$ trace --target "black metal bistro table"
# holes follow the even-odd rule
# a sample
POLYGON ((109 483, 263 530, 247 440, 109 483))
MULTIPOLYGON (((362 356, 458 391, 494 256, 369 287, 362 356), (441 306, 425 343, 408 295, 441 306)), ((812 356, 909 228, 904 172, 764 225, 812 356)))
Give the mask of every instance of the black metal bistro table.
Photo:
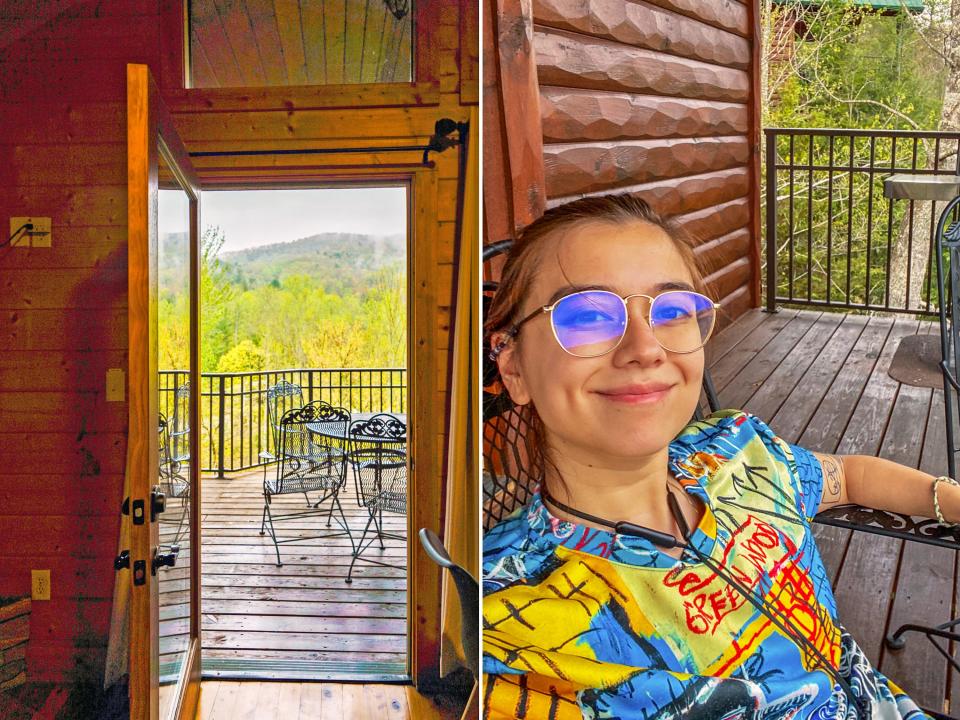
POLYGON ((399 420, 406 428, 407 413, 382 413, 364 412, 351 414, 351 422, 346 428, 340 423, 318 421, 305 424, 307 428, 312 434, 336 441, 338 447, 347 447, 352 441, 355 445, 377 447, 402 444, 405 448, 406 442, 406 434, 394 436, 374 435, 363 434, 351 436, 350 428, 361 422, 366 422, 378 415, 388 415, 399 420))

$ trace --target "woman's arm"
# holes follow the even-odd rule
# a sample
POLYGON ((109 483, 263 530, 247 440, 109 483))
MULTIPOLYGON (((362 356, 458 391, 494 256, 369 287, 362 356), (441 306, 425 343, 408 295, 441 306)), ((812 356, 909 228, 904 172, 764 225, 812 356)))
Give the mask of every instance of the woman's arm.
MULTIPOLYGON (((822 497, 818 512, 834 506, 850 503, 872 508, 931 518, 935 517, 932 488, 934 476, 884 459, 868 456, 852 455, 838 456, 813 453, 822 465, 824 482, 822 497)), ((938 486, 938 500, 945 519, 952 522, 960 522, 960 488, 941 482, 938 486)))

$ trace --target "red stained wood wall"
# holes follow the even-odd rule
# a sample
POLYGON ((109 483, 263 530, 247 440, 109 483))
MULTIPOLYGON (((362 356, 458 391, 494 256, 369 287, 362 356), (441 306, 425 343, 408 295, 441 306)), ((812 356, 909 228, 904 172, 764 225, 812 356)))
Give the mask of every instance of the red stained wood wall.
POLYGON ((512 236, 547 207, 586 195, 622 191, 640 194, 664 215, 673 216, 699 239, 698 252, 709 271, 708 282, 725 309, 725 323, 759 302, 759 166, 756 37, 753 2, 733 0, 531 0, 488 0, 484 5, 493 21, 485 32, 485 157, 484 195, 485 241, 492 242, 512 236))
MULTIPOLYGON (((466 118, 465 105, 477 103, 478 57, 476 20, 460 10, 469 0, 439 6, 418 59, 431 64, 432 78, 393 95, 356 89, 366 107, 353 109, 347 92, 332 101, 317 90, 274 88, 246 92, 184 92, 178 81, 182 31, 167 0, 40 0, 0 5, 0 230, 6 230, 10 216, 47 216, 53 219, 53 247, 45 250, 0 248, 0 596, 29 594, 32 568, 50 568, 53 600, 33 603, 28 656, 29 680, 102 682, 111 608, 126 446, 127 404, 105 402, 106 370, 127 367, 127 314, 125 64, 149 64, 189 150, 334 145, 425 143, 438 117, 466 118)), ((445 412, 455 236, 457 155, 450 151, 437 157, 435 211, 427 257, 436 284, 419 297, 433 301, 432 324, 419 330, 435 371, 422 383, 434 423, 436 479, 447 442, 442 426, 445 412)), ((258 169, 225 162, 200 164, 201 178, 257 175, 258 169)), ((355 172, 357 164, 394 162, 391 157, 350 158, 343 177, 355 172)), ((435 487, 427 492, 437 505, 426 509, 438 520, 442 492, 435 487)), ((314 172, 295 156, 290 161, 301 180, 314 172)), ((429 599, 421 605, 436 614, 429 599)))

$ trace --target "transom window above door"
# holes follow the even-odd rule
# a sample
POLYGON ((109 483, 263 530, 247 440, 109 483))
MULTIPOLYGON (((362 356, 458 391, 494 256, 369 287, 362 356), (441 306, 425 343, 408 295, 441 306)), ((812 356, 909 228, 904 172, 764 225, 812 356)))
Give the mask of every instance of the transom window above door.
POLYGON ((189 0, 189 86, 196 88, 331 85, 371 83, 408 83, 414 80, 414 0, 189 0))

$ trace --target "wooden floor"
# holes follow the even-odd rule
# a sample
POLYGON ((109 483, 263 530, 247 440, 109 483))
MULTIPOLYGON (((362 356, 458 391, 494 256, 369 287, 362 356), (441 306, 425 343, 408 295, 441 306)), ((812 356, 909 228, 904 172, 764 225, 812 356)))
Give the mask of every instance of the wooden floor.
MULTIPOLYGON (((385 550, 376 545, 362 555, 399 565, 399 569, 358 562, 350 585, 345 583, 351 558, 351 541, 346 537, 305 540, 279 545, 283 567, 277 567, 274 547, 269 535, 259 535, 263 507, 262 470, 222 479, 204 476, 202 504, 202 613, 203 665, 205 675, 341 680, 371 678, 398 679, 406 675, 406 541, 384 540, 385 550)), ((175 657, 169 650, 182 646, 187 628, 186 563, 179 563, 177 568, 165 570, 161 587, 161 666, 170 669, 175 657)), ((314 516, 275 523, 279 539, 327 533, 325 516, 314 516)), ((351 478, 341 500, 348 524, 358 541, 369 515, 357 505, 351 478)), ((301 495, 274 498, 273 514, 306 508, 301 495)), ((406 518, 385 512, 385 530, 405 534, 406 518)))
MULTIPOLYGON (((784 309, 774 315, 752 310, 714 339, 707 359, 723 406, 747 409, 765 421, 784 439, 817 452, 881 456, 937 475, 946 473, 943 392, 899 383, 886 374, 900 339, 907 335, 939 332, 935 324, 906 318, 872 317, 784 309)), ((894 654, 883 647, 884 634, 907 621, 938 625, 955 616, 958 602, 957 552, 951 550, 816 524, 819 549, 832 576, 841 620, 878 668, 924 706, 943 712, 950 705, 960 708, 960 679, 923 636, 910 635, 905 649, 894 654)))
POLYGON ((198 720, 339 720, 343 719, 360 720, 452 720, 460 717, 460 708, 452 701, 443 698, 429 699, 419 694, 411 686, 395 685, 370 685, 323 683, 284 683, 203 681, 198 720))

